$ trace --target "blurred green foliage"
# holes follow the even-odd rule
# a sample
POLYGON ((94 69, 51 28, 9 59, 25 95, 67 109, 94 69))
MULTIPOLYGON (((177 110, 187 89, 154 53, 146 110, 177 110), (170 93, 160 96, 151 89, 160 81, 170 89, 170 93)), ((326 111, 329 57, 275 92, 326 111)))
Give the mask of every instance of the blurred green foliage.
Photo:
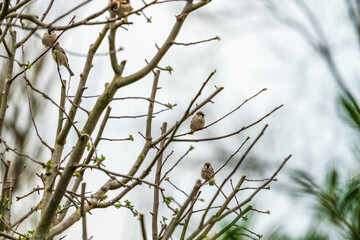
MULTIPOLYGON (((338 239, 360 240, 360 171, 359 173, 360 166, 350 169, 345 169, 346 165, 339 164, 339 165, 327 171, 326 178, 322 185, 318 185, 315 181, 313 176, 304 171, 297 170, 291 175, 296 184, 299 188, 299 193, 311 197, 315 202, 313 210, 313 218, 312 223, 308 230, 302 236, 295 238, 286 233, 284 233, 279 230, 274 231, 269 238, 271 240, 315 240, 338 239), (347 174, 340 174, 347 171, 347 174)), ((342 117, 352 127, 355 135, 360 136, 360 110, 359 105, 353 96, 349 92, 340 95, 338 103, 340 108, 342 117)), ((355 161, 355 164, 359 164, 359 161, 355 161)), ((354 160, 358 160, 356 156, 354 160)))
MULTIPOLYGON (((250 230, 248 226, 252 224, 248 221, 248 216, 246 215, 237 222, 237 224, 236 224, 224 233, 221 239, 224 240, 236 240, 255 239, 259 239, 263 236, 258 235, 250 230)), ((225 224, 224 227, 225 228, 227 224, 225 224)))

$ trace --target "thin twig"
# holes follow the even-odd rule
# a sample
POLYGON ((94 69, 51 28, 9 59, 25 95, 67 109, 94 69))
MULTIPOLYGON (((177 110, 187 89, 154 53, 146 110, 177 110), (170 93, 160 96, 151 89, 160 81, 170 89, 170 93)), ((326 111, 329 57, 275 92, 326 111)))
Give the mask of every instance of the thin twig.
POLYGON ((160 73, 159 69, 158 71, 156 71, 153 82, 152 90, 151 92, 150 99, 149 103, 147 116, 146 123, 146 132, 145 136, 147 141, 152 141, 152 132, 151 134, 152 122, 154 105, 154 101, 156 96, 156 93, 158 89, 158 84, 160 73))
POLYGON ((241 150, 244 145, 250 138, 249 135, 245 140, 239 147, 225 162, 219 169, 214 172, 214 174, 209 177, 209 180, 205 180, 202 184, 203 185, 206 183, 215 176, 218 172, 222 170, 235 155, 241 150))
POLYGON ((174 45, 180 45, 185 46, 194 45, 202 43, 209 42, 215 40, 219 40, 220 42, 220 37, 217 36, 209 39, 208 39, 200 41, 187 43, 183 43, 173 42, 174 45))
POLYGON ((159 189, 163 191, 164 189, 155 184, 139 178, 130 176, 123 174, 117 173, 103 168, 98 165, 90 165, 84 164, 80 164, 75 167, 88 168, 93 169, 97 169, 114 176, 122 177, 128 179, 134 180, 140 183, 144 183, 148 185, 152 186, 159 189))
MULTIPOLYGON (((33 61, 29 64, 32 66, 37 62, 39 61, 41 57, 45 55, 51 48, 50 46, 49 48, 48 48, 42 53, 33 61)), ((18 73, 9 80, 8 81, 12 82, 19 76, 31 68, 26 68, 24 69, 18 73)), ((59 39, 64 32, 64 31, 62 32, 58 35, 56 40, 59 39)), ((70 23, 74 20, 72 19, 71 19, 70 23)))
MULTIPOLYGON (((226 183, 232 176, 236 171, 247 156, 248 154, 255 145, 257 142, 263 135, 268 126, 266 124, 260 133, 250 146, 247 149, 238 162, 233 169, 229 174, 223 181, 219 188, 221 190, 226 183)), ((203 228, 205 219, 208 212, 210 208, 219 194, 221 192, 218 190, 208 205, 207 209, 203 215, 198 228, 191 236, 195 237, 201 230, 199 230, 203 228)))
MULTIPOLYGON (((7 197, 6 190, 7 190, 9 185, 8 180, 8 176, 11 163, 11 160, 7 160, 7 162, 2 161, 4 165, 4 172, 2 186, 1 190, 0 209, 0 214, 1 218, 0 219, 2 219, 5 214, 6 210, 6 202, 7 200, 6 195, 7 197)), ((3 231, 4 229, 4 224, 2 223, 0 223, 0 230, 3 231)))
MULTIPOLYGON (((110 116, 111 119, 133 119, 137 118, 146 117, 149 115, 147 114, 141 114, 141 115, 125 116, 110 116)), ((153 118, 154 116, 166 111, 171 110, 170 108, 167 108, 163 109, 153 113, 152 116, 153 118)))
POLYGON ((168 177, 164 180, 170 183, 174 188, 181 192, 187 197, 188 197, 188 194, 184 191, 179 188, 174 184, 172 183, 168 177))
MULTIPOLYGON (((152 221, 152 238, 153 240, 157 240, 158 238, 158 221, 159 201, 159 192, 158 188, 154 188, 154 198, 153 202, 152 221)), ((160 185, 161 169, 162 165, 163 155, 162 155, 158 158, 157 165, 155 175, 155 179, 154 183, 157 185, 160 185)), ((167 124, 165 121, 162 125, 161 130, 161 134, 165 133, 166 132, 167 124)), ((164 148, 163 147, 165 143, 165 139, 162 140, 160 144, 160 148, 164 148)))
POLYGON ((140 216, 139 220, 140 219, 141 230, 143 238, 143 240, 147 240, 147 238, 145 226, 144 217, 144 213, 140 213, 139 216, 140 216))
POLYGON ((227 231, 238 222, 241 217, 245 214, 252 209, 252 206, 248 206, 247 208, 242 211, 240 215, 239 215, 235 218, 226 226, 219 232, 213 236, 210 240, 215 240, 217 239, 223 234, 227 231))
POLYGON ((81 185, 81 203, 80 208, 82 219, 82 227, 83 235, 82 233, 83 239, 84 240, 88 240, 87 233, 86 215, 86 213, 84 209, 85 200, 85 196, 86 184, 84 181, 81 185))
POLYGON ((114 141, 127 141, 131 140, 128 136, 128 138, 119 139, 111 138, 102 138, 104 137, 100 138, 100 140, 109 141, 113 142, 114 141))
POLYGON ((246 103, 252 99, 256 97, 263 92, 267 90, 268 89, 264 88, 263 89, 259 91, 259 92, 247 99, 243 102, 236 108, 231 111, 223 116, 223 117, 220 118, 208 125, 203 128, 204 129, 205 129, 217 123, 230 115, 239 109, 246 103))
POLYGON ((2 139, 0 139, 1 143, 3 143, 5 147, 5 151, 9 151, 9 150, 11 151, 17 155, 21 157, 23 157, 28 159, 35 163, 36 163, 42 166, 42 167, 46 167, 46 164, 42 162, 38 161, 33 158, 32 158, 29 156, 20 152, 18 152, 16 148, 11 148, 7 143, 7 142, 2 139))
POLYGON ((19 240, 19 238, 14 237, 6 233, 2 232, 0 232, 0 236, 2 236, 12 240, 19 240))
POLYGON ((22 199, 27 197, 36 192, 39 193, 39 191, 45 189, 41 187, 36 187, 38 188, 33 188, 33 190, 26 194, 22 196, 18 196, 16 197, 16 201, 18 201, 22 199))
POLYGON ((259 123, 263 120, 268 117, 273 113, 285 105, 282 104, 281 105, 275 108, 270 112, 258 120, 248 125, 243 127, 239 130, 235 132, 225 135, 216 137, 199 139, 178 139, 176 138, 172 141, 181 142, 196 142, 209 141, 218 140, 230 137, 236 135, 249 128, 259 123))
MULTIPOLYGON (((32 108, 31 99, 27 84, 25 85, 25 89, 27 94, 29 110, 31 119, 37 136, 43 145, 47 147, 52 153, 53 149, 53 148, 48 145, 41 137, 36 124, 33 113, 32 108)), ((23 76, 26 81, 27 82, 25 83, 29 82, 28 77, 27 79, 25 67, 23 67, 24 71, 24 76, 23 76)), ((23 65, 25 61, 24 56, 25 55, 23 45, 22 48, 22 55, 23 65)))
POLYGON ((271 176, 269 180, 267 181, 253 193, 245 200, 241 203, 235 207, 231 209, 227 212, 218 217, 217 221, 222 219, 231 213, 240 208, 252 200, 252 199, 259 191, 263 189, 270 183, 283 167, 286 163, 292 156, 293 155, 288 155, 290 156, 286 157, 282 163, 272 176, 271 176))
POLYGON ((179 223, 179 221, 188 205, 194 200, 199 190, 201 185, 201 181, 199 180, 197 180, 196 184, 192 191, 189 195, 189 197, 188 197, 176 216, 177 217, 172 218, 171 222, 170 223, 164 233, 162 240, 166 240, 170 238, 175 228, 179 223))
POLYGON ((11 225, 12 228, 17 226, 19 225, 33 213, 38 210, 41 203, 39 202, 38 204, 30 208, 30 209, 26 214, 11 225))
POLYGON ((180 162, 180 161, 186 157, 190 151, 191 151, 195 148, 192 146, 191 145, 187 151, 186 151, 184 155, 180 157, 178 161, 167 171, 161 179, 160 182, 161 183, 166 177, 180 162))
POLYGON ((63 80, 62 89, 61 87, 60 103, 58 117, 58 123, 57 127, 56 136, 60 133, 62 128, 64 117, 63 118, 64 112, 65 103, 66 91, 66 80, 63 80))
MULTIPOLYGON (((234 186, 233 185, 232 179, 230 179, 230 184, 233 191, 235 190, 234 186)), ((236 195, 234 197, 237 204, 238 206, 239 204, 239 202, 236 195)), ((240 212, 241 214, 241 210, 240 208, 240 212)))

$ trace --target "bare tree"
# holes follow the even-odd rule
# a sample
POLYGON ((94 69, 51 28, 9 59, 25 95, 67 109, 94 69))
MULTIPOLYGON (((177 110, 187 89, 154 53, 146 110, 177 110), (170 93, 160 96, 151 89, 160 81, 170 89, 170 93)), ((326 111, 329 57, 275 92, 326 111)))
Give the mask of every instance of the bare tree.
MULTIPOLYGON (((192 136, 194 131, 178 134, 179 127, 205 105, 211 102, 225 88, 216 86, 213 92, 199 101, 200 96, 214 75, 215 71, 205 80, 194 97, 189 102, 181 117, 171 126, 164 122, 158 135, 153 129, 153 117, 165 111, 172 109, 174 105, 156 100, 161 71, 172 72, 171 67, 158 67, 159 63, 173 45, 193 45, 220 39, 219 37, 188 43, 176 42, 176 38, 188 16, 194 11, 198 11, 212 1, 183 1, 184 7, 175 18, 175 22, 164 43, 157 47, 157 52, 145 67, 127 76, 122 75, 127 64, 124 59, 119 64, 115 38, 117 30, 132 25, 126 17, 140 13, 150 22, 145 12, 148 8, 161 4, 167 4, 175 0, 143 2, 143 6, 124 15, 115 16, 112 12, 104 22, 96 18, 107 13, 111 5, 106 5, 103 9, 77 21, 74 16, 67 25, 56 25, 60 19, 71 16, 75 10, 82 8, 90 1, 86 1, 67 11, 51 22, 46 22, 45 18, 52 8, 55 1, 51 0, 45 12, 38 18, 35 13, 24 13, 32 0, 14 1, 3 1, 0 16, 2 28, 0 42, 6 50, 4 76, 1 80, 2 88, 0 115, 1 158, 3 171, 0 212, 0 237, 11 239, 52 239, 82 219, 83 239, 88 239, 86 220, 86 216, 91 210, 112 207, 129 209, 135 216, 139 216, 143 239, 148 237, 145 220, 151 219, 151 239, 169 239, 179 231, 180 239, 217 239, 250 211, 255 210, 249 203, 261 190, 268 189, 270 184, 291 156, 290 154, 270 177, 260 180, 261 185, 254 187, 242 187, 245 182, 256 181, 235 174, 237 170, 269 126, 265 124, 261 131, 249 145, 249 137, 239 144, 239 147, 209 179, 218 188, 205 209, 196 209, 202 187, 208 182, 197 180, 189 194, 179 188, 166 176, 172 171, 176 171, 178 163, 194 149, 191 145, 188 150, 173 166, 169 167, 167 160, 172 153, 168 153, 169 146, 178 142, 196 142, 220 140, 234 136, 259 123, 284 105, 278 106, 250 124, 239 128, 228 134, 204 138, 196 138, 192 136), (89 48, 74 96, 69 96, 67 88, 71 79, 64 81, 59 67, 68 63, 58 61, 58 78, 62 85, 59 100, 53 99, 46 90, 39 90, 32 79, 41 77, 27 74, 51 51, 57 61, 63 55, 60 47, 62 34, 69 29, 81 28, 87 25, 101 25, 103 28, 89 48), (133 141, 133 135, 126 138, 104 138, 102 134, 110 118, 139 118, 145 117, 145 134, 140 133, 144 140, 144 144, 139 146, 138 155, 132 162, 132 166, 125 175, 105 167, 104 163, 105 157, 99 154, 98 144, 102 141, 133 141), (43 151, 49 151, 48 161, 44 160, 38 155, 34 157, 25 153, 26 149, 11 145, 8 138, 22 138, 8 132, 5 119, 10 118, 7 105, 12 104, 13 84, 22 81, 29 108, 29 120, 43 151), (114 76, 101 94, 94 96, 83 95, 88 85, 89 75, 99 48, 107 35, 109 42, 109 55, 114 76), (37 173, 43 184, 22 196, 14 196, 14 190, 18 185, 13 177, 8 176, 13 163, 10 156, 19 156, 42 167, 44 172, 37 173), (41 133, 35 119, 32 100, 34 94, 42 97, 58 109, 58 122, 50 123, 55 132, 52 145, 41 133), (32 61, 26 62, 24 46, 40 29, 60 31, 55 41, 32 61), (154 194, 151 214, 139 213, 129 201, 123 198, 131 191, 136 191, 142 183, 154 188, 154 194), (128 99, 139 99, 148 101, 148 114, 137 116, 111 116, 112 108, 116 108, 116 101, 128 99), (149 73, 153 73, 153 85, 148 98, 135 96, 120 98, 114 97, 118 90, 144 79, 149 73), (13 199, 21 201, 34 193, 40 193, 41 198, 34 206, 30 206, 26 215, 12 217, 13 199), (90 169, 104 172, 108 177, 99 189, 87 189, 83 178, 90 169), (171 203, 176 200, 164 196, 165 187, 161 184, 167 181, 185 195, 183 203, 178 203, 178 208, 171 207, 171 203), (35 230, 24 234, 17 231, 18 226, 27 221, 29 216, 37 211, 41 211, 35 230), (224 177, 218 186, 212 179, 221 180, 219 173, 223 168, 246 144, 248 145, 230 173, 222 173, 224 177), (169 223, 159 217, 159 212, 163 207, 171 209, 174 215, 169 223), (214 226, 224 218, 231 219, 230 223, 215 233, 210 233, 214 226), (75 144, 71 145, 71 150, 68 154, 63 151, 69 144, 71 129, 76 133, 75 144), (97 100, 89 110, 82 107, 82 101, 89 98, 97 100), (80 124, 76 117, 79 110, 86 113, 85 124, 80 124), (194 221, 195 229, 187 228, 194 214, 199 215, 200 221, 194 221), (253 188, 252 193, 237 199, 237 192, 253 188), (225 193, 224 186, 231 183, 233 178, 236 184, 229 193, 225 193), (26 32, 24 39, 17 39, 17 31, 26 32), (214 206, 215 201, 223 195, 220 206, 214 206), (157 112, 153 111, 156 104, 165 108, 157 112), (148 180, 153 169, 155 181, 148 180), (107 199, 108 193, 113 193, 113 197, 107 199), (20 70, 15 69, 16 64, 20 66, 20 70), (140 167, 144 168, 144 172, 139 172, 140 167), (66 104, 71 108, 67 111, 66 104)), ((267 89, 263 89, 221 117, 199 130, 204 130, 220 122, 242 107, 246 103, 267 89)))

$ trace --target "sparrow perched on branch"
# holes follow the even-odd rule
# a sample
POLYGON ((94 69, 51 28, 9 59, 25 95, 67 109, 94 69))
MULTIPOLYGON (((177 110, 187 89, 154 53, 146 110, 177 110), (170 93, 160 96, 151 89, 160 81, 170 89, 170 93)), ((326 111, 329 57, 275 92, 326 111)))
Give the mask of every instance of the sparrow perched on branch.
POLYGON ((130 4, 129 0, 115 0, 110 3, 110 11, 117 15, 120 18, 125 17, 126 20, 126 16, 132 12, 133 10, 133 9, 130 5, 130 4))
POLYGON ((194 117, 192 119, 190 124, 190 128, 192 133, 195 131, 199 130, 203 128, 205 124, 205 120, 204 118, 205 114, 201 111, 198 111, 194 117))
POLYGON ((50 47, 55 43, 57 36, 53 30, 47 30, 44 34, 42 38, 42 44, 46 47, 50 47))
POLYGON ((68 59, 65 52, 60 46, 58 42, 53 46, 52 50, 52 54, 53 58, 59 67, 60 65, 65 66, 69 72, 71 76, 74 76, 74 74, 70 68, 68 63, 68 59))
POLYGON ((209 181, 209 184, 211 185, 215 184, 213 182, 213 178, 214 170, 211 164, 212 163, 206 162, 205 162, 204 166, 201 171, 201 177, 207 181, 209 181))

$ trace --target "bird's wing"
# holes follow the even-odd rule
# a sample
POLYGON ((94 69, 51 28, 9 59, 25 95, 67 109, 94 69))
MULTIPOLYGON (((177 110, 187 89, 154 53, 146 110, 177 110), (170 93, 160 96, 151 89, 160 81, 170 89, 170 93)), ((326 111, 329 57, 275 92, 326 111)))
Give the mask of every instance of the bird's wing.
POLYGON ((68 61, 67 55, 66 54, 64 50, 64 49, 59 46, 58 45, 58 50, 62 53, 63 53, 67 61, 68 61))

